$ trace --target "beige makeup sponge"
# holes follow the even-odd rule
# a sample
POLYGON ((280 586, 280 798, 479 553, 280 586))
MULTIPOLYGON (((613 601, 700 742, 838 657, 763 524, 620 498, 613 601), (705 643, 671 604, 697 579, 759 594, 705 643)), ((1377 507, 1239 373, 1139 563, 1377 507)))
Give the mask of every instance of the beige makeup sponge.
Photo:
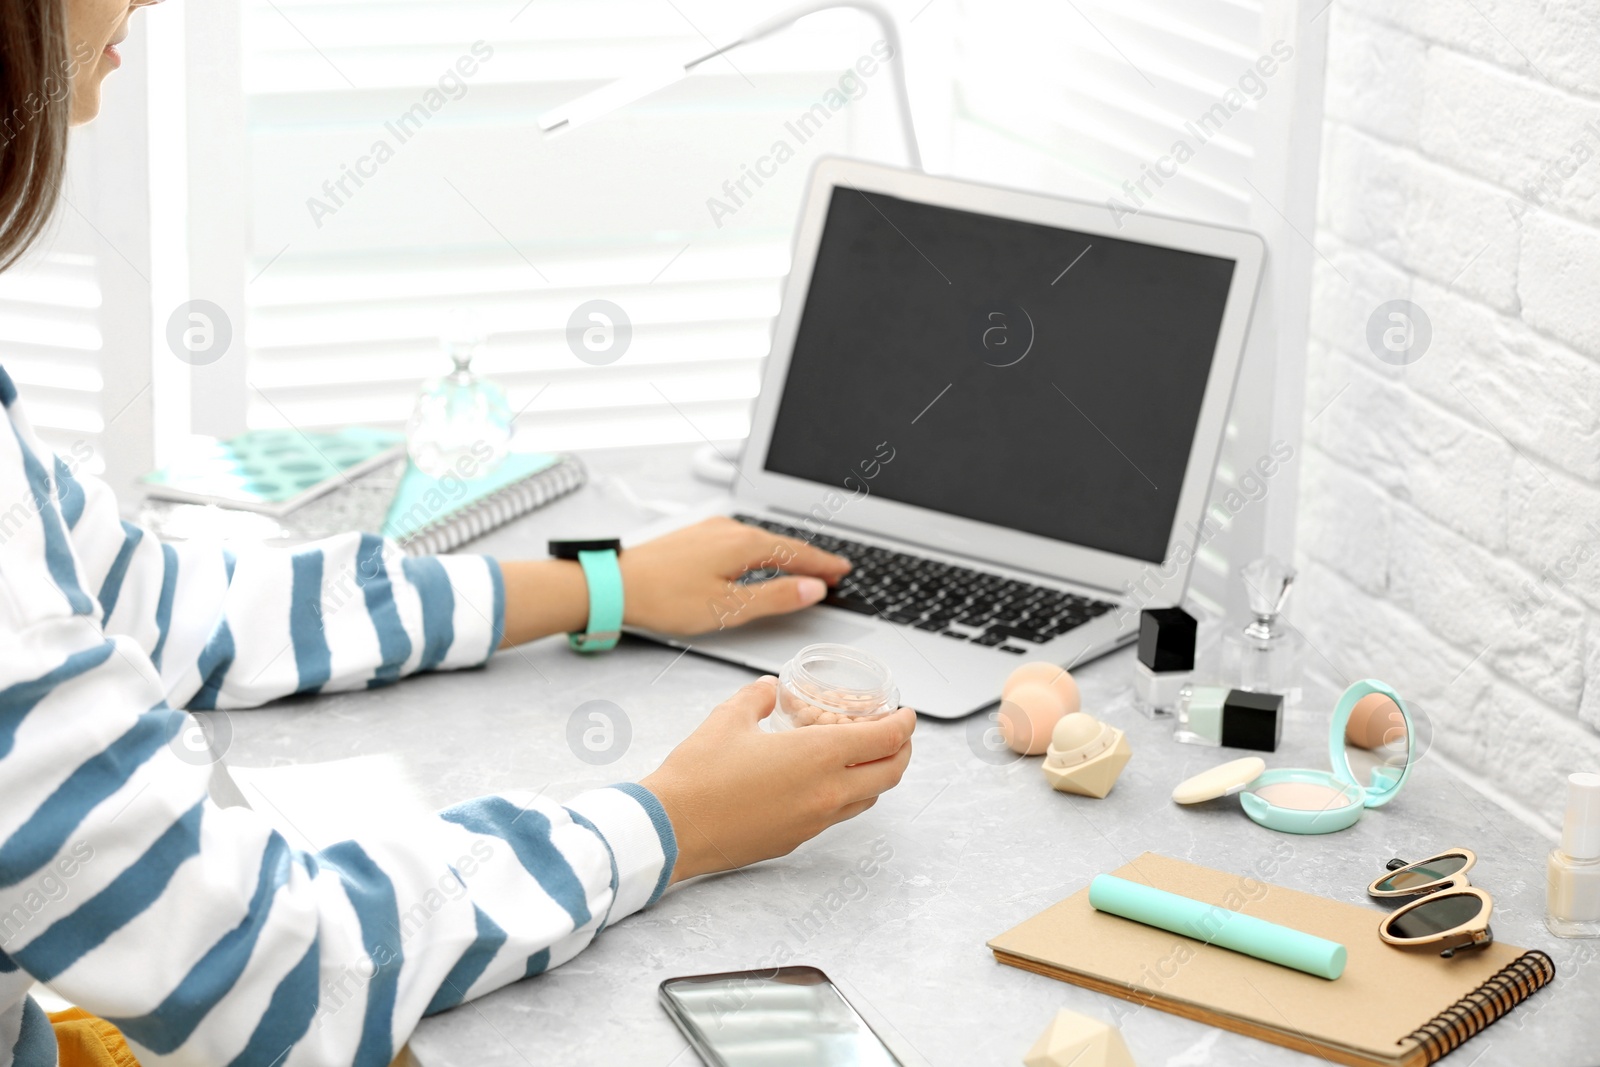
POLYGON ((1011 749, 1019 754, 1036 755, 1045 753, 1057 724, 1067 715, 1059 691, 1051 686, 1040 684, 1025 684, 1011 688, 1001 703, 998 719, 1003 738, 1011 749))
POLYGON ((1036 661, 1022 665, 1010 674, 1002 689, 1002 698, 1008 698, 1014 689, 1027 685, 1044 685, 1050 687, 1061 700, 1064 714, 1071 714, 1081 710, 1081 695, 1076 682, 1068 671, 1057 664, 1036 661))

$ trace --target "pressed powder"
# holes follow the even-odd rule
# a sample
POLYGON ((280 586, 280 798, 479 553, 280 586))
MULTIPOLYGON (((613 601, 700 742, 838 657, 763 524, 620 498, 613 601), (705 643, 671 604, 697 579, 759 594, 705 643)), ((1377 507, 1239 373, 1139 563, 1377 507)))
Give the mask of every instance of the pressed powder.
POLYGON ((1264 785, 1252 791, 1263 800, 1280 808, 1307 811, 1321 811, 1344 807, 1352 800, 1346 791, 1315 783, 1299 782, 1278 782, 1264 785))

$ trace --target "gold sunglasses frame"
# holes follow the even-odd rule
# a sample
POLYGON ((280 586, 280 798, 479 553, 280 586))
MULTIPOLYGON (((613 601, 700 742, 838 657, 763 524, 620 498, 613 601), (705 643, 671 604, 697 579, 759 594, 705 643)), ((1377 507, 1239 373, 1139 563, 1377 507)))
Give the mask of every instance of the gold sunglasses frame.
POLYGON ((1440 955, 1448 959, 1461 949, 1484 947, 1494 940, 1490 923, 1494 903, 1487 892, 1471 886, 1467 873, 1476 863, 1476 853, 1464 848, 1449 848, 1419 861, 1408 862, 1392 861, 1387 872, 1369 884, 1367 893, 1376 899, 1417 898, 1385 916, 1379 924, 1379 936, 1386 944, 1403 948, 1443 946, 1440 955), (1399 918, 1423 906, 1448 897, 1474 897, 1480 906, 1473 918, 1437 933, 1414 938, 1397 937, 1389 932, 1390 926, 1399 918), (1460 855, 1466 861, 1459 870, 1448 876, 1405 889, 1379 889, 1380 884, 1393 878, 1402 871, 1435 862, 1446 857, 1460 855))

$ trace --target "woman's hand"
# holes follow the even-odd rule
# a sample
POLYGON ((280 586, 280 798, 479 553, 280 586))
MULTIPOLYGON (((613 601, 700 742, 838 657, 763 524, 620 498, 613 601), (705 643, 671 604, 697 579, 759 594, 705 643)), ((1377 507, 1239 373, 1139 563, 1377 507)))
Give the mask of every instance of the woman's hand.
MULTIPOLYGON (((756 618, 795 611, 818 602, 851 568, 850 562, 795 539, 781 536, 723 517, 708 519, 623 551, 618 558, 624 585, 624 624, 659 632, 689 635, 740 625, 756 618), (751 584, 735 582, 745 572, 765 568, 782 569, 788 576, 751 584)), ((557 633, 585 630, 589 613, 587 583, 579 563, 561 560, 538 560, 502 563, 506 602, 503 649, 557 633)))
POLYGON ((774 709, 777 681, 769 676, 745 687, 720 706, 640 784, 651 791, 663 806, 675 832, 679 851, 672 882, 785 855, 828 827, 858 815, 899 782, 910 760, 916 716, 909 708, 877 721, 811 726, 781 733, 766 733, 757 725, 774 709))
POLYGON ((624 582, 625 624, 665 633, 696 634, 738 625, 757 618, 791 612, 816 603, 852 568, 848 561, 802 542, 720 516, 700 522, 625 551, 618 557, 624 582), (790 576, 744 585, 734 581, 748 571, 779 568, 790 576))

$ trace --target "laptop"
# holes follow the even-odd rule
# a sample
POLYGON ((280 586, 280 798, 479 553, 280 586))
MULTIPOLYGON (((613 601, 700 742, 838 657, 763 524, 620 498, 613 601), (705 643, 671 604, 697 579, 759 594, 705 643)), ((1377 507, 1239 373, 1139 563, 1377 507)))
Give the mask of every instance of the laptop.
POLYGON ((824 603, 802 612, 692 637, 646 632, 651 639, 774 674, 806 644, 837 641, 871 653, 891 668, 904 703, 931 717, 958 718, 997 702, 1003 679, 1023 661, 1046 660, 1072 668, 1137 638, 1139 608, 1179 602, 1184 594, 1263 268, 1266 246, 1253 232, 1145 215, 1113 217, 1106 207, 853 161, 826 158, 811 174, 772 348, 732 496, 653 525, 626 540, 637 542, 719 512, 847 556, 855 568, 824 603))

